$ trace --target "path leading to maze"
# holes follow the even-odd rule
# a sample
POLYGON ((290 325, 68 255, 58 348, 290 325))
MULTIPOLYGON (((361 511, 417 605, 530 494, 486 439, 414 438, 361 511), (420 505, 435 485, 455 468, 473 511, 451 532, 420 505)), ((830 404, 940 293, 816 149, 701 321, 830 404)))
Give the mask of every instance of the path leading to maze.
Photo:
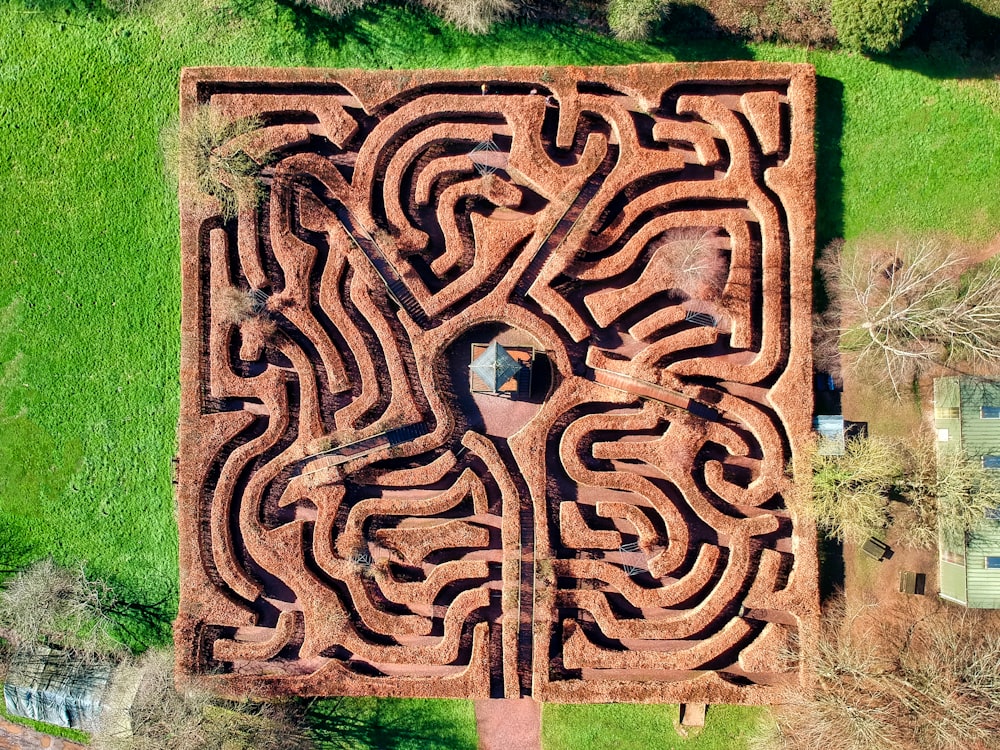
POLYGON ((475 700, 475 714, 479 739, 478 750, 541 750, 541 704, 527 698, 520 699, 475 700))
POLYGON ((270 696, 339 694, 583 702, 641 701, 763 703, 800 676, 775 658, 793 643, 810 649, 818 608, 814 536, 799 518, 786 466, 798 464, 811 417, 810 347, 814 73, 807 65, 743 63, 459 71, 259 71, 196 68, 182 75, 182 107, 208 106, 225 118, 258 117, 263 126, 239 145, 265 165, 262 202, 242 201, 237 220, 225 221, 211 198, 182 201, 183 297, 179 490, 182 593, 175 633, 181 679, 204 678, 219 694, 270 696), (472 354, 495 342, 522 356, 521 387, 496 395, 476 391, 469 372, 472 354), (262 302, 236 321, 224 301, 253 290, 262 302))

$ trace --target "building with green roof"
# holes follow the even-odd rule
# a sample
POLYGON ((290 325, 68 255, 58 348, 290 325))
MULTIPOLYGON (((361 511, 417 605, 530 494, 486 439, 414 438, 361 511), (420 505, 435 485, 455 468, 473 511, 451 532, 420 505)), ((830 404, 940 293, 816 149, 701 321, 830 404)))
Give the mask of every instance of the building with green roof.
MULTIPOLYGON (((951 451, 961 451, 971 460, 981 461, 984 467, 1000 471, 1000 381, 963 376, 937 378, 934 382, 934 406, 939 456, 951 451)), ((1000 608, 1000 508, 985 517, 979 527, 965 536, 964 545, 941 540, 939 565, 941 598, 972 608, 1000 608)))

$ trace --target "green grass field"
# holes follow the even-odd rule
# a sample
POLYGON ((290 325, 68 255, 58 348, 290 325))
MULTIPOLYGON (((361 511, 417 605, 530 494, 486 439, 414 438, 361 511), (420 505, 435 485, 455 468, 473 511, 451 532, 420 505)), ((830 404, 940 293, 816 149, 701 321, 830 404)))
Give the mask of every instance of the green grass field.
POLYGON ((458 700, 336 698, 316 701, 308 714, 308 720, 317 740, 318 750, 435 750, 477 750, 477 736, 474 710, 471 702, 458 700))
MULTIPOLYGON (((978 241, 1000 233, 1000 137, 995 123, 1000 111, 996 82, 925 76, 926 59, 904 54, 890 65, 847 54, 757 45, 660 40, 654 44, 623 44, 575 27, 509 24, 481 38, 453 31, 426 13, 394 4, 366 10, 333 24, 274 0, 149 0, 134 17, 88 12, 86 0, 13 0, 0 6, 0 515, 0 568, 10 569, 46 554, 66 562, 86 560, 91 574, 104 577, 131 606, 125 620, 134 645, 166 641, 177 595, 177 549, 170 467, 178 409, 179 247, 176 199, 162 164, 161 133, 176 116, 180 67, 196 65, 455 67, 497 64, 603 64, 735 57, 813 62, 819 72, 819 238, 939 231, 978 241)), ((551 717, 572 716, 574 708, 548 709, 547 747, 562 747, 551 717)), ((610 723, 628 722, 625 708, 607 714, 610 723)))
POLYGON ((706 716, 706 727, 702 730, 693 730, 691 736, 682 739, 674 729, 678 716, 678 705, 632 705, 628 704, 582 705, 545 704, 543 710, 542 743, 543 750, 576 750, 581 747, 590 750, 646 750, 650 748, 661 750, 733 750, 744 747, 748 734, 763 711, 759 708, 738 706, 711 706, 706 716))

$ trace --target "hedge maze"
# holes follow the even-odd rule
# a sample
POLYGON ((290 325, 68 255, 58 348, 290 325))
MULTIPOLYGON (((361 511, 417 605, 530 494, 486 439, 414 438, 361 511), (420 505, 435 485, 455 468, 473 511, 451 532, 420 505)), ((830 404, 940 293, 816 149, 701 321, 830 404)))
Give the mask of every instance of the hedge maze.
POLYGON ((792 470, 811 423, 810 309, 814 206, 814 74, 810 66, 749 62, 597 68, 527 68, 399 72, 188 69, 182 79, 182 122, 208 107, 218 122, 255 122, 209 156, 221 164, 238 154, 261 166, 256 191, 222 180, 213 195, 182 190, 183 302, 179 487, 182 593, 175 633, 180 678, 229 695, 531 696, 544 701, 629 701, 768 702, 773 687, 800 679, 796 663, 779 654, 811 644, 818 608, 814 529, 798 517, 792 470), (234 190, 239 215, 224 220, 220 193, 234 190))

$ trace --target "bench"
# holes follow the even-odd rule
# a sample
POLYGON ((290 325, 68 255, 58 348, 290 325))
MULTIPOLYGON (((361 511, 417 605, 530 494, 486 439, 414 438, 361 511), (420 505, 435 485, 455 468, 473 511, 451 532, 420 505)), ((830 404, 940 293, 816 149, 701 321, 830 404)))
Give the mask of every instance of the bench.
POLYGON ((925 590, 926 574, 909 571, 900 571, 900 575, 899 592, 911 595, 923 595, 925 590))
POLYGON ((884 542, 873 537, 866 541, 862 547, 862 552, 871 557, 877 561, 881 561, 887 557, 891 550, 884 542))

